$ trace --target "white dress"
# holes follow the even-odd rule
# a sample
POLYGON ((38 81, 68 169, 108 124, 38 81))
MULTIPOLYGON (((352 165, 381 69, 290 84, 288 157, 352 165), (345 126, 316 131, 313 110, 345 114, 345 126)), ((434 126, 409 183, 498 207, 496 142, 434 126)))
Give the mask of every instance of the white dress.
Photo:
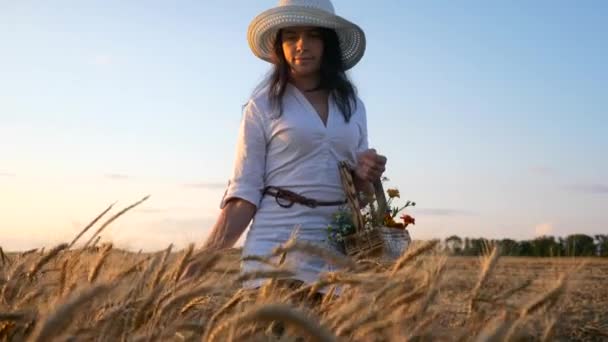
MULTIPOLYGON (((337 201, 345 199, 338 168, 338 161, 349 160, 354 166, 357 152, 368 148, 366 111, 363 102, 358 98, 349 123, 346 123, 333 98, 329 96, 329 112, 326 127, 312 105, 295 86, 288 84, 283 101, 283 114, 279 117, 272 110, 265 91, 252 98, 245 106, 239 132, 233 171, 219 208, 224 207, 228 199, 236 197, 246 200, 256 205, 257 209, 244 243, 242 255, 266 256, 272 253, 273 248, 290 239, 293 229, 298 226, 297 239, 314 243, 327 244, 326 227, 331 223, 333 214, 340 206, 322 206, 312 208, 296 203, 290 209, 279 206, 273 196, 262 196, 262 190, 269 185, 281 187, 320 201, 337 201)), ((321 273, 332 269, 321 259, 298 253, 288 253, 286 262, 296 273, 295 278, 308 283, 315 281, 321 273)), ((253 261, 242 262, 242 272, 269 269, 266 265, 253 261)), ((246 282, 243 287, 258 287, 264 280, 246 282)))

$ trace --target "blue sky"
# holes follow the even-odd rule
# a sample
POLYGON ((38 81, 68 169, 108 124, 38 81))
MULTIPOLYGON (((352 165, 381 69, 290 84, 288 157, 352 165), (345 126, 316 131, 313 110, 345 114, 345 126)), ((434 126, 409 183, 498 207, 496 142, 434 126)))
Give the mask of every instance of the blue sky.
MULTIPOLYGON (((276 1, 210 1, 0 1, 0 246, 9 249, 31 248, 69 240, 94 216, 115 200, 119 209, 150 193, 150 200, 109 227, 103 238, 129 248, 160 249, 172 242, 182 245, 203 240, 219 211, 218 205, 230 172, 242 104, 270 67, 250 54, 245 33, 251 19, 276 1)), ((368 42, 366 56, 350 73, 368 110, 370 144, 389 158, 387 175, 405 198, 419 203, 410 213, 418 219, 410 233, 417 239, 452 235, 529 238, 539 234, 602 233, 608 232, 608 96, 608 45, 606 41, 608 6, 604 1, 502 1, 423 2, 334 0, 337 13, 359 24, 366 31, 368 42)))

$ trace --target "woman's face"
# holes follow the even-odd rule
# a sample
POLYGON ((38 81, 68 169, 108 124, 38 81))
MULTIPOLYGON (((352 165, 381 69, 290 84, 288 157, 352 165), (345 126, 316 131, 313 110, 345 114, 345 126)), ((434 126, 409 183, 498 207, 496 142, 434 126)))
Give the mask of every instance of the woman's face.
POLYGON ((283 29, 281 35, 284 57, 291 70, 294 77, 302 77, 314 75, 319 72, 323 53, 323 42, 320 29, 313 27, 303 27, 292 27, 283 29))

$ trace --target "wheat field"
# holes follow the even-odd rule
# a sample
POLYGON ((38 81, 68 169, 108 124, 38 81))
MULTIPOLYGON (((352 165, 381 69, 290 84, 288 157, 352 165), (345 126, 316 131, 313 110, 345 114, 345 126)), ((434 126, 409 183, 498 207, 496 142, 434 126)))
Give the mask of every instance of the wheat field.
POLYGON ((217 254, 198 252, 191 246, 183 250, 174 250, 172 245, 155 253, 134 253, 113 248, 111 244, 75 249, 64 243, 51 249, 2 254, 0 261, 0 339, 6 341, 378 341, 415 341, 578 340, 599 341, 608 339, 608 261, 601 259, 513 258, 501 257, 496 249, 490 249, 484 257, 447 257, 431 242, 418 242, 394 263, 381 263, 375 260, 355 260, 321 251, 292 240, 276 249, 277 255, 295 250, 322 254, 327 260, 343 267, 340 271, 325 274, 317 283, 296 288, 284 286, 278 279, 289 275, 289 270, 277 263, 275 271, 255 274, 239 274, 240 249, 233 249, 217 254), (252 278, 263 278, 267 281, 259 290, 242 290, 239 282, 252 278), (201 274, 184 277, 185 266, 191 262, 201 264, 201 274), (322 299, 313 299, 309 294, 321 288, 329 290, 322 299), (338 297, 335 290, 339 287, 343 290, 338 297))

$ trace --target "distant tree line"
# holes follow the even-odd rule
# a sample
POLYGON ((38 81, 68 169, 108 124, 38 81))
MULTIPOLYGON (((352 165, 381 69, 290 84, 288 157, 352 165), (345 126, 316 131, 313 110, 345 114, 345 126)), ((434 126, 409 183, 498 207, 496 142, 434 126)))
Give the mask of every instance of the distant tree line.
POLYGON ((481 255, 486 251, 488 246, 496 245, 503 256, 549 257, 564 256, 595 256, 608 257, 608 235, 597 235, 591 236, 583 234, 573 234, 565 237, 543 236, 530 240, 522 240, 518 241, 511 239, 462 238, 456 235, 451 236, 445 239, 442 244, 444 249, 454 255, 471 256, 476 256, 481 255))

